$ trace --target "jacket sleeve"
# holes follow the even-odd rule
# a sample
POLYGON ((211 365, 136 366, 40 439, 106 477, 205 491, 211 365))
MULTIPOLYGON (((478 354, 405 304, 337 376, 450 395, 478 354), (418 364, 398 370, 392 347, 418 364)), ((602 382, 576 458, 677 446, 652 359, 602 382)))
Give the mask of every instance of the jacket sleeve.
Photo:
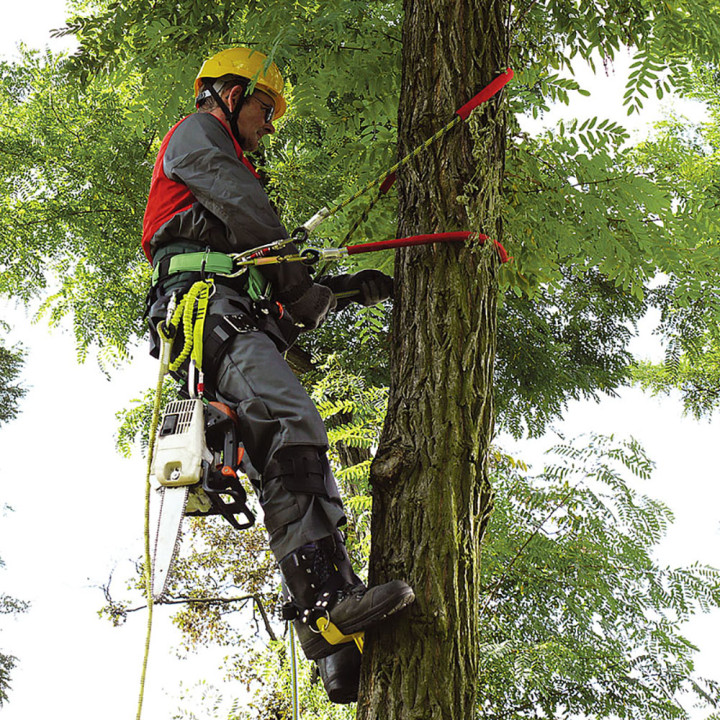
MULTIPOLYGON (((167 177, 186 185, 199 203, 219 219, 227 228, 229 244, 233 251, 238 252, 263 245, 288 236, 287 231, 274 211, 262 186, 245 165, 239 160, 232 140, 223 124, 215 116, 196 112, 179 125, 170 139, 163 160, 163 169, 167 177)), ((279 299, 291 303, 312 285, 308 270, 300 263, 287 263, 262 267, 261 271, 272 284, 279 299)), ((293 246, 287 246, 278 254, 288 254, 298 252, 293 246)))

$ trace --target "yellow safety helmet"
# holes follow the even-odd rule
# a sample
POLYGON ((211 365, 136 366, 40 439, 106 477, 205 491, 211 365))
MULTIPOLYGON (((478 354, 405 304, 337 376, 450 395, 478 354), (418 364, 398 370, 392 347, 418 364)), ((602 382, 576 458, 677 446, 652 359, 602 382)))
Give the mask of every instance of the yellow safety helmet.
POLYGON ((221 51, 204 62, 197 76, 194 84, 195 96, 198 97, 203 88, 204 80, 215 79, 228 75, 236 75, 256 82, 255 87, 266 93, 274 100, 275 106, 274 119, 281 117, 286 111, 287 105, 283 95, 283 78, 275 62, 271 63, 267 70, 263 69, 268 57, 259 51, 243 47, 235 47, 221 51))

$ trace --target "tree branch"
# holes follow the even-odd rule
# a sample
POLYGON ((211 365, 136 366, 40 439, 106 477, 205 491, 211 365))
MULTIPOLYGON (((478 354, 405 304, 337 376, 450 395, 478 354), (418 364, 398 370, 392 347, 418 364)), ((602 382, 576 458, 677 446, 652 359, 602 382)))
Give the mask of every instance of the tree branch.
MULTIPOLYGON (((158 601, 156 605, 178 605, 182 604, 193 605, 209 605, 213 604, 228 605, 238 602, 243 603, 252 600, 262 616, 264 626, 271 640, 277 640, 277 636, 274 631, 270 623, 269 617, 264 607, 260 596, 256 594, 250 594, 248 595, 233 597, 209 597, 203 598, 179 597, 158 601)), ((144 604, 136 607, 123 609, 123 613, 126 614, 146 609, 148 604, 144 604)))

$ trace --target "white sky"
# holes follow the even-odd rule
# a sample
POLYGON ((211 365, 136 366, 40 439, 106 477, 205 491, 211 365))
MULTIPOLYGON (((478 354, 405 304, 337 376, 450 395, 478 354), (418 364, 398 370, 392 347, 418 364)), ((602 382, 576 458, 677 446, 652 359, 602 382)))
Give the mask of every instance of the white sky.
MULTIPOLYGON (((81 367, 76 364, 72 336, 50 331, 42 324, 33 326, 23 313, 0 305, 0 315, 15 325, 12 338, 23 341, 30 351, 24 375, 30 388, 20 419, 0 428, 0 504, 9 503, 16 511, 0 519, 0 554, 7 566, 0 570, 1 591, 32 602, 31 612, 14 620, 4 617, 0 631, 0 649, 19 655, 10 702, 3 711, 4 720, 20 720, 61 715, 80 720, 124 720, 135 715, 146 618, 136 612, 123 629, 114 629, 96 614, 104 599, 97 587, 115 569, 117 594, 121 594, 122 578, 132 572, 132 561, 142 553, 144 462, 123 459, 114 451, 115 413, 155 381, 157 366, 141 349, 131 366, 108 382, 92 361, 81 367)), ((559 429, 569 436, 591 431, 639 438, 658 468, 644 490, 666 502, 676 513, 676 522, 661 549, 661 562, 679 565, 697 562, 720 565, 717 433, 714 424, 683 419, 677 399, 652 399, 633 389, 598 404, 574 403, 559 429)), ((174 637, 168 623, 169 612, 163 608, 156 610, 156 626, 148 678, 144 718, 160 720, 173 717, 180 682, 192 687, 197 677, 215 681, 216 659, 178 662, 171 651, 174 637)), ((5 10, 0 29, 0 53, 8 57, 19 39, 32 46, 44 46, 50 29, 63 25, 63 0, 26 0, 5 10)), ((699 671, 720 681, 719 613, 694 620, 687 628, 688 637, 701 648, 697 664, 699 671)), ((599 79, 593 83, 594 96, 574 103, 579 116, 593 115, 619 93, 616 79, 599 79)), ((531 443, 506 443, 507 449, 526 459, 535 459, 556 440, 551 437, 531 443)), ((647 331, 635 346, 640 356, 657 355, 658 349, 647 331)))

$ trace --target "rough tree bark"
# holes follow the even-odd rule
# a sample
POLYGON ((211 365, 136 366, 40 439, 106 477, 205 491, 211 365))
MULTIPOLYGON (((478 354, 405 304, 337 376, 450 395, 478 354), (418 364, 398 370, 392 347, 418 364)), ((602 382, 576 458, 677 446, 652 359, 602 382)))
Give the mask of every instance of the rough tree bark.
MULTIPOLYGON (((407 579, 415 589, 417 601, 407 612, 368 635, 357 716, 360 720, 469 720, 477 715, 477 638, 480 541, 493 500, 485 466, 493 431, 492 381, 496 332, 497 256, 491 248, 436 246, 399 251, 396 260, 396 288, 391 355, 392 367, 389 408, 379 448, 372 467, 373 513, 370 578, 373 584, 397 577, 407 579)), ((507 67, 506 0, 404 0, 402 92, 399 115, 400 156, 407 153, 452 117, 453 111, 507 67)), ((505 120, 501 102, 491 101, 473 116, 475 143, 466 124, 424 154, 399 177, 400 218, 399 235, 472 228, 500 240, 499 195, 504 163, 505 120), (470 204, 457 201, 465 193, 470 204)))

